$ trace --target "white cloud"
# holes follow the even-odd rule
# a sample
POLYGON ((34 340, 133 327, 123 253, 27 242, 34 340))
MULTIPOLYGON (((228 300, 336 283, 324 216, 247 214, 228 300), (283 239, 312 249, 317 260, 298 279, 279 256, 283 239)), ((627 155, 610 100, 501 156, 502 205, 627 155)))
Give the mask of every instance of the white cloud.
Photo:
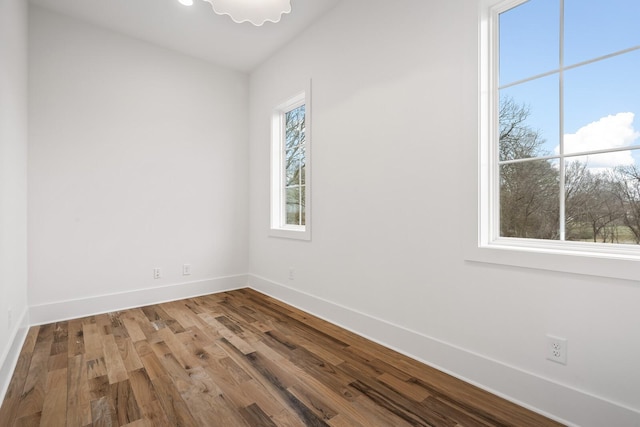
MULTIPOLYGON (((633 144, 640 136, 640 132, 634 129, 633 123, 635 114, 631 112, 624 112, 614 115, 610 115, 588 124, 579 129, 575 134, 564 134, 565 153, 572 153, 606 149, 627 147, 633 144)), ((592 155, 588 158, 589 167, 601 169, 621 165, 633 164, 634 160, 630 151, 619 151, 604 154, 592 155)), ((584 157, 575 159, 585 161, 584 157)), ((558 146, 555 153, 559 152, 558 146)))

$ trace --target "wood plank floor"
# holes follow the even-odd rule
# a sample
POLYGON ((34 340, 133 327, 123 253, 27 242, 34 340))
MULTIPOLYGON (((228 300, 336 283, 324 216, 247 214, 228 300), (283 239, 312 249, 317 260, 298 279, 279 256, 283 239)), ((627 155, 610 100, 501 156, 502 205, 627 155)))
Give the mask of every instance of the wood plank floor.
POLYGON ((503 426, 555 426, 559 424, 499 398, 253 290, 243 289, 234 291, 33 327, 29 332, 0 412, 0 426, 225 426, 503 426))

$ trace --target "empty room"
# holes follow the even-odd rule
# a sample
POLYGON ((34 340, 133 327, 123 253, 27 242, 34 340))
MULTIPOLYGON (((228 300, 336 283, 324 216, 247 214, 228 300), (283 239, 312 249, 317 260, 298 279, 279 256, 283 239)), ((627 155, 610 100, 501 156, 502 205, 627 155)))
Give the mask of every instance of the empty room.
POLYGON ((111 0, 0 0, 0 426, 529 426, 640 427, 640 117, 640 31, 640 3, 633 0, 111 0))

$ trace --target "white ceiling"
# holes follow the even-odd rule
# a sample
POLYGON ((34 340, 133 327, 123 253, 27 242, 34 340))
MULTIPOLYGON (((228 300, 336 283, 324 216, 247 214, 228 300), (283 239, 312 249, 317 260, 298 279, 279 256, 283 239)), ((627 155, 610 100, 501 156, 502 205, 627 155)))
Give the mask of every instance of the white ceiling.
POLYGON ((177 0, 29 0, 32 4, 75 17, 112 30, 228 67, 246 72, 250 71, 299 34, 330 9, 336 6, 342 0, 291 0, 292 13, 283 15, 281 21, 276 23, 267 22, 259 28, 247 22, 240 24, 235 23, 227 16, 216 15, 208 2, 196 0, 191 7, 182 6, 177 0))

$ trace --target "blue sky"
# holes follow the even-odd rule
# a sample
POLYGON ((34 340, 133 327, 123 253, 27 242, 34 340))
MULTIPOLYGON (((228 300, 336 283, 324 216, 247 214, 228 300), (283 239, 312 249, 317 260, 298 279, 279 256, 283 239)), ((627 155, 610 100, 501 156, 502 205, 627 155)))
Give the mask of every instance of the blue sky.
MULTIPOLYGON (((564 74, 564 124, 565 144, 571 151, 640 144, 640 50, 568 70, 564 74), (633 117, 623 113, 634 113, 633 117)), ((560 0, 530 0, 522 5, 502 14, 500 18, 500 85, 504 85, 539 74, 557 70, 560 65, 560 0)), ((564 34, 564 65, 568 66, 640 45, 640 0, 564 0, 565 29, 564 34)), ((544 149, 550 153, 557 152, 559 141, 559 78, 558 73, 501 90, 501 96, 511 96, 516 102, 527 104, 530 108, 529 125, 539 130, 547 141, 544 149)), ((597 156, 603 165, 619 162, 630 162, 633 156, 640 166, 640 152, 626 153, 627 161, 619 156, 597 156)))

